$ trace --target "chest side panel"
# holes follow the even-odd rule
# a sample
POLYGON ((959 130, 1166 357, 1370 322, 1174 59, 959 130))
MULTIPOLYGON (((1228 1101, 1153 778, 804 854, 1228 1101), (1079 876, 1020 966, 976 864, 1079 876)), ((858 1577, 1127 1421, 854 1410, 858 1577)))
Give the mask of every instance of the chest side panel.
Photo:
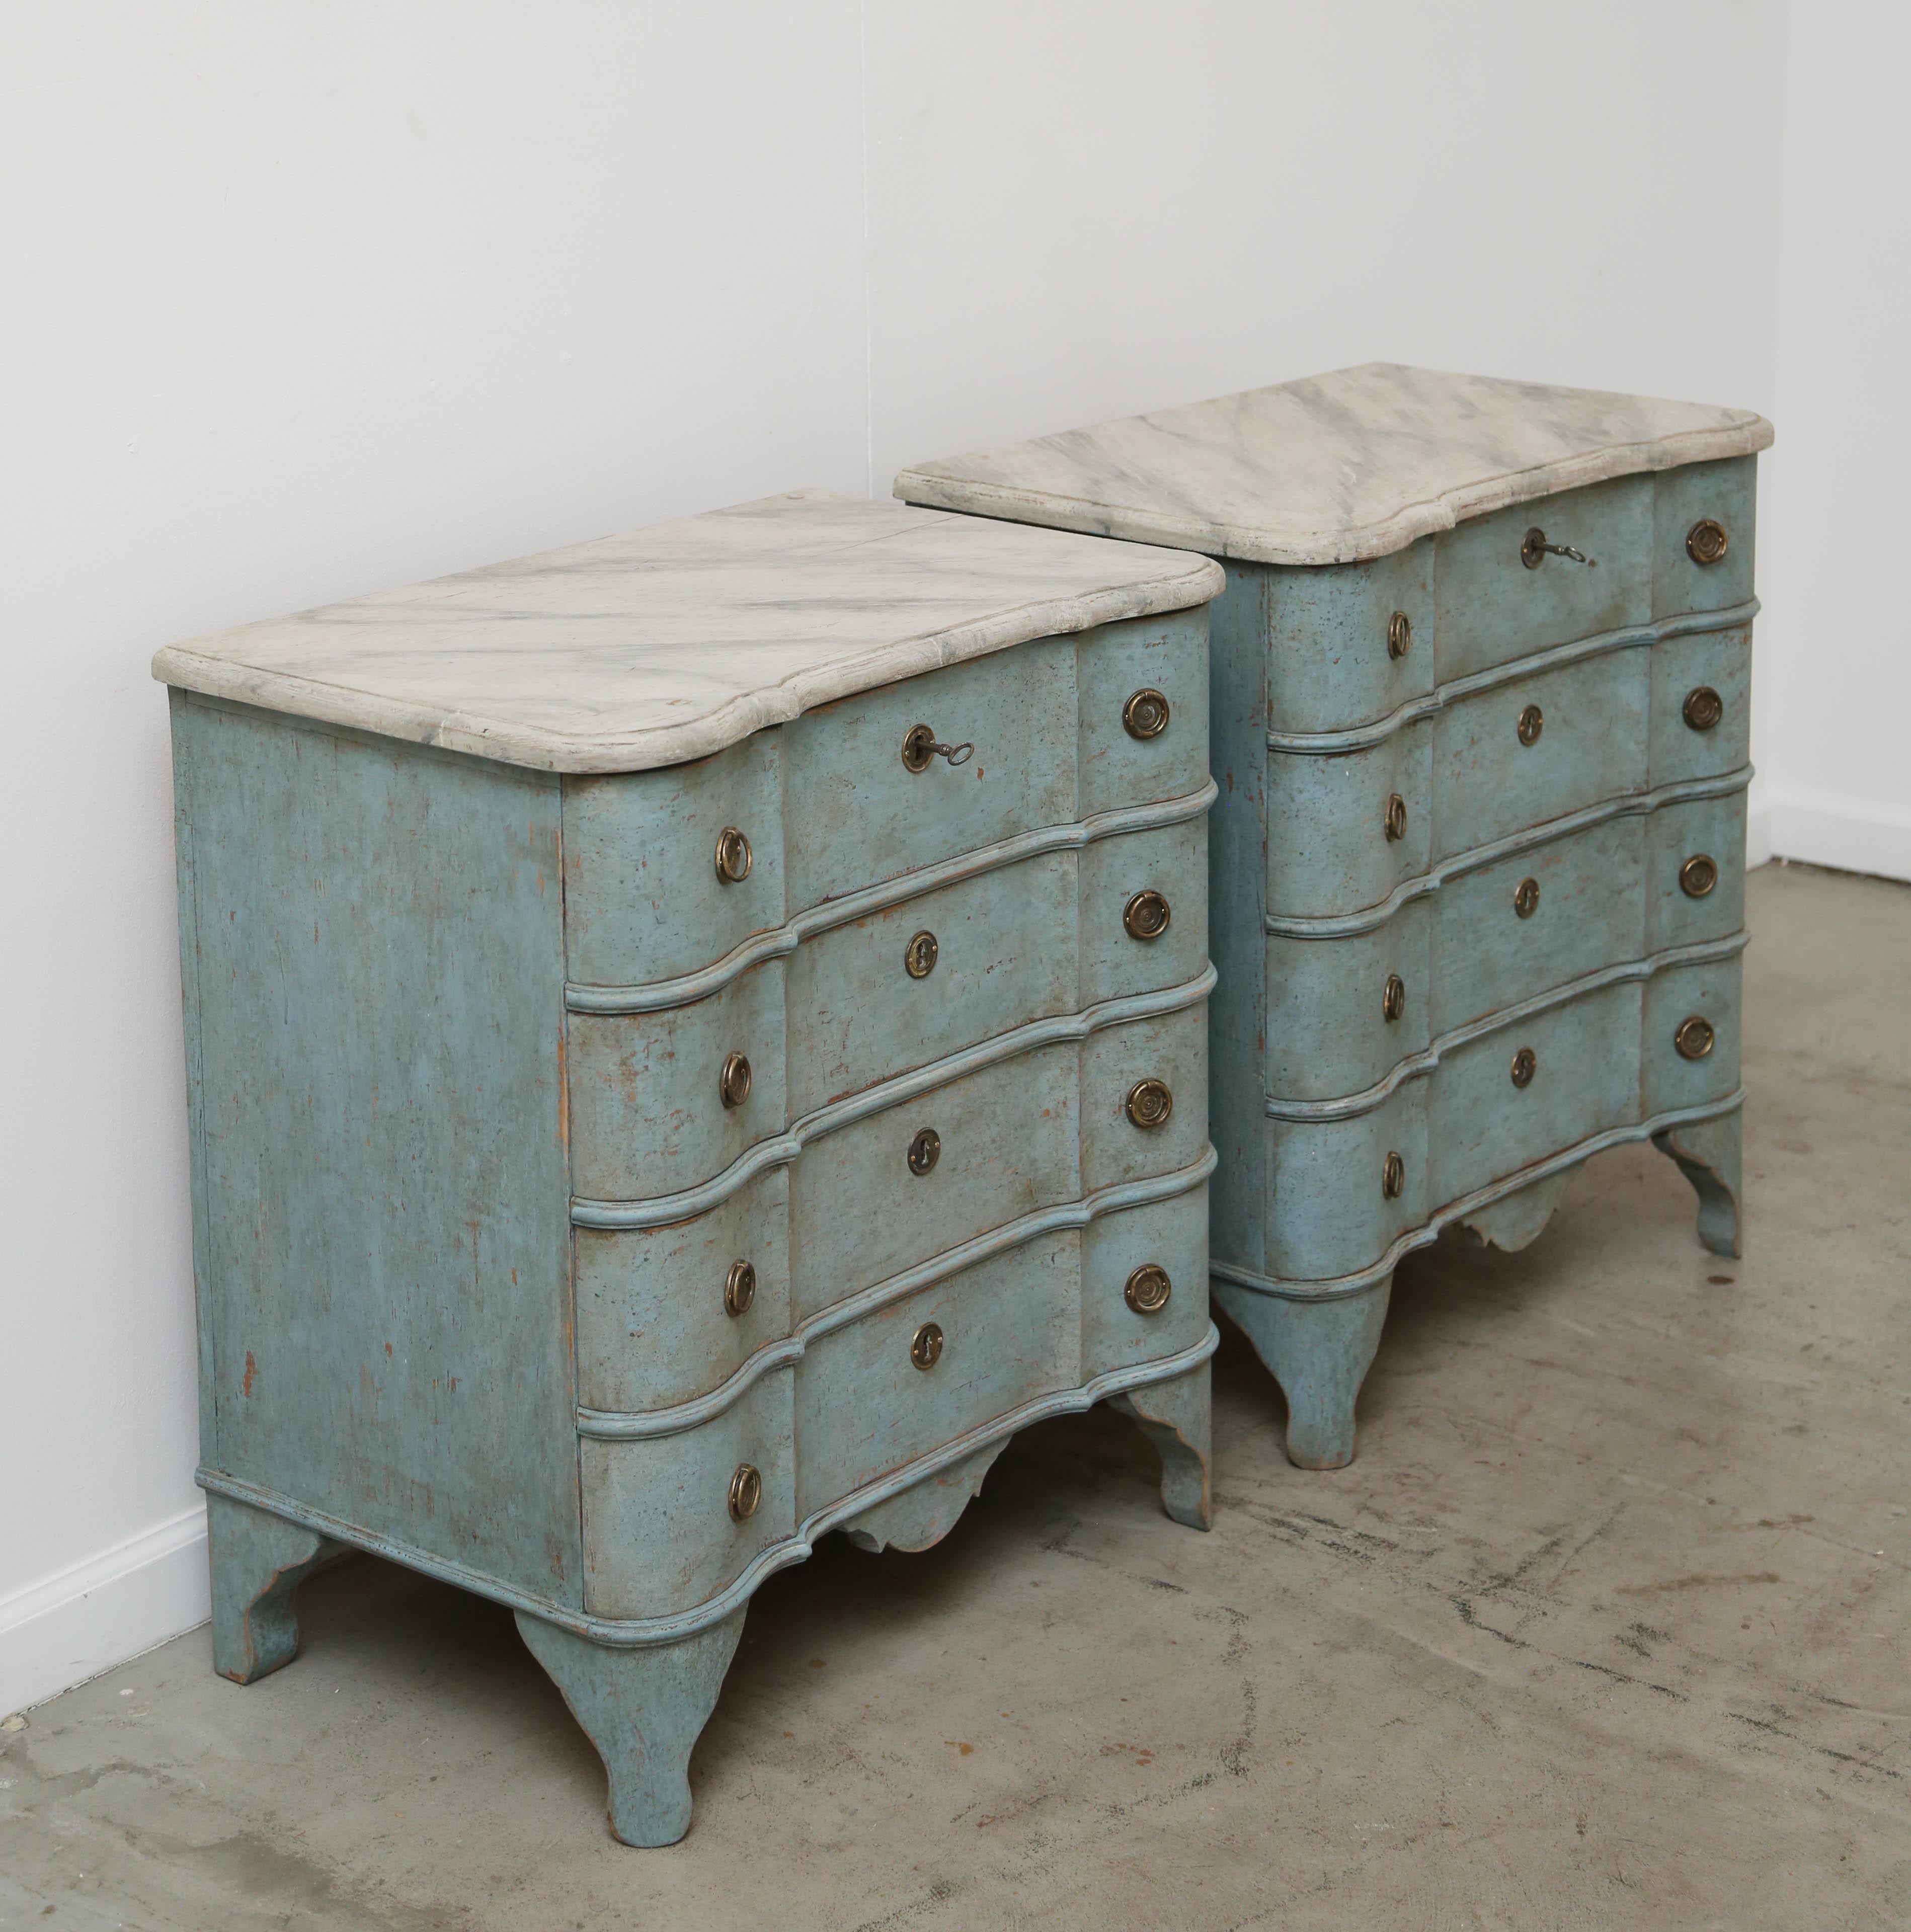
POLYGON ((216 1469, 461 1564, 574 1604, 580 1600, 578 1499, 572 1408, 562 994, 563 964, 557 784, 536 775, 194 699, 176 706, 175 765, 191 832, 190 947, 196 956, 200 1184, 205 1209, 201 1288, 210 1353, 208 1460, 216 1469))
POLYGON ((1265 1238, 1262 1068, 1266 1041, 1263 1006, 1265 895, 1269 863, 1266 792, 1268 652, 1266 628, 1274 580, 1285 574, 1255 564, 1226 564, 1226 589, 1210 607, 1210 766, 1217 794, 1209 820, 1210 948, 1219 978, 1209 1004, 1209 1130, 1220 1162, 1210 1189, 1214 1245, 1216 1253, 1257 1266, 1265 1238))

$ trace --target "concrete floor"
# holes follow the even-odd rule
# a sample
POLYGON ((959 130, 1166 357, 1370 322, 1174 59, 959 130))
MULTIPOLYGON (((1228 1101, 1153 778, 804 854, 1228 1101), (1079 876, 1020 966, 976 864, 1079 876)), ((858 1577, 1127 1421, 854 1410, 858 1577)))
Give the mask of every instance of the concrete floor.
POLYGON ((636 1852, 608 1838, 596 1757, 500 1610, 365 1558, 321 1575, 304 1592, 304 1652, 291 1668, 246 1690, 214 1678, 201 1630, 38 1709, 0 1747, 0 1926, 170 1928, 1900 1928, 1911 1924, 1911 888, 1772 867, 1754 877, 1747 970, 1748 1257, 1724 1264, 1697 1247, 1686 1184, 1648 1148, 1593 1162, 1539 1241, 1514 1256, 1444 1244, 1402 1268, 1349 1470, 1306 1475, 1281 1454, 1279 1397, 1234 1336, 1216 1363, 1216 1527, 1203 1537, 1162 1517, 1142 1438, 1110 1413, 1044 1425, 1017 1442, 953 1534, 926 1556, 862 1556, 838 1538, 760 1592, 721 1702, 692 1762, 697 1819, 682 1845, 636 1852))

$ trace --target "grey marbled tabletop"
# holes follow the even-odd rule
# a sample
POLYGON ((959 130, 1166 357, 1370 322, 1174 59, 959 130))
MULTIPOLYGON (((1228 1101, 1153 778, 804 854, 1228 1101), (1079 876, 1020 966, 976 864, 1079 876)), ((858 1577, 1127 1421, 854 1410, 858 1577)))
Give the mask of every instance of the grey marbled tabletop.
POLYGON ((895 495, 912 502, 1265 563, 1306 566, 1352 561, 1388 554, 1465 518, 1612 476, 1756 452, 1772 442, 1772 425, 1750 411, 1374 364, 1071 430, 1008 447, 916 465, 897 476, 895 495))
POLYGON ((193 640, 158 652, 154 676, 200 693, 547 770, 585 772, 642 770, 705 756, 817 704, 1034 639, 1202 604, 1222 587, 1216 566, 1185 554, 804 490, 193 640))

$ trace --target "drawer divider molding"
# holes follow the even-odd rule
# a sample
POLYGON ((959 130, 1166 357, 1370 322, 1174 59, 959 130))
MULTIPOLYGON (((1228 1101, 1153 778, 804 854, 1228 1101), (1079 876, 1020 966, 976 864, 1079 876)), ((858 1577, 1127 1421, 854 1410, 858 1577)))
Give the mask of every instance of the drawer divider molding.
POLYGON ((1302 939, 1333 939, 1366 933, 1384 923, 1412 900, 1438 891, 1445 884, 1509 856, 1572 836, 1595 826, 1628 815, 1648 815, 1670 806, 1730 795, 1748 788, 1754 770, 1749 764, 1721 775, 1676 782, 1652 790, 1609 799, 1452 856, 1402 884, 1378 904, 1349 914, 1305 916, 1268 914, 1264 922, 1268 933, 1302 939))
POLYGON ((1264 1110, 1270 1118, 1298 1122, 1336 1121, 1357 1117, 1381 1105, 1408 1081, 1433 1072, 1445 1054, 1615 984, 1649 979, 1661 970, 1712 962, 1734 956, 1746 948, 1750 934, 1742 931, 1720 940, 1694 944, 1601 969, 1454 1028, 1432 1041, 1428 1047, 1400 1061, 1382 1080, 1353 1095, 1322 1100, 1297 1100, 1268 1096, 1264 1110))
POLYGON ((792 1124, 785 1132, 753 1144, 713 1179, 671 1194, 635 1202, 573 1198, 570 1218, 574 1226, 602 1229, 643 1228, 670 1225, 698 1216, 728 1198, 760 1172, 794 1162, 809 1142, 976 1072, 1054 1044, 1078 1042, 1105 1028, 1183 1010, 1207 999, 1217 981, 1216 972, 1211 963, 1198 978, 1178 986, 1100 1003, 1081 1012, 1034 1021, 815 1110, 792 1124))
POLYGON ((1662 1113, 1642 1122, 1609 1129, 1448 1203, 1418 1227, 1403 1232, 1378 1261, 1354 1274, 1320 1280, 1294 1280, 1269 1276, 1232 1263, 1210 1258, 1210 1272, 1216 1278, 1255 1292, 1296 1301, 1332 1300, 1360 1294, 1390 1274, 1406 1255, 1433 1242, 1446 1227, 1513 1193, 1569 1169, 1598 1154, 1728 1114, 1742 1108, 1746 1094, 1742 1086, 1721 1100, 1662 1113))
POLYGON ((1208 812, 1219 794, 1211 777, 1201 790, 1168 800, 1112 810, 1076 822, 1023 832, 806 909, 778 927, 752 934, 717 962, 692 972, 638 986, 567 982, 564 992, 566 1010, 582 1014, 612 1016, 654 1012, 694 1003, 717 992, 756 964, 791 953, 804 940, 963 880, 1052 852, 1080 849, 1105 839, 1187 822, 1208 812))
POLYGON ((648 1412, 608 1411, 579 1406, 575 1417, 580 1435, 600 1440, 631 1440, 667 1436, 699 1426, 731 1406, 767 1372, 800 1360, 811 1342, 931 1285, 1053 1232, 1083 1227, 1102 1215, 1174 1198, 1204 1184, 1214 1172, 1218 1158, 1210 1144, 1194 1164, 1172 1173, 1113 1185, 1077 1200, 1039 1210, 982 1234, 833 1304, 800 1325, 790 1336, 762 1346, 714 1390, 687 1400, 648 1412))
POLYGON ((1219 1345, 1219 1331, 1210 1321, 1204 1339, 1177 1354, 1106 1372, 1082 1385, 1042 1395, 976 1427, 811 1514, 790 1536, 766 1546, 722 1592, 699 1605, 668 1616, 628 1619, 598 1618, 457 1562, 202 1466, 194 1478, 202 1489, 268 1511, 348 1546, 369 1552, 555 1624, 600 1644, 626 1648, 674 1642, 720 1622, 742 1605, 768 1575, 808 1558, 822 1534, 996 1442, 1050 1417, 1082 1412, 1112 1396, 1184 1376, 1210 1360, 1219 1345))
POLYGON ((1455 679, 1401 705, 1384 718, 1358 727, 1328 732, 1268 732, 1269 749, 1300 754, 1333 755, 1370 748, 1446 707, 1474 695, 1581 662, 1677 637, 1732 629, 1751 623, 1761 607, 1755 598, 1725 610, 1682 614, 1576 640, 1455 679))

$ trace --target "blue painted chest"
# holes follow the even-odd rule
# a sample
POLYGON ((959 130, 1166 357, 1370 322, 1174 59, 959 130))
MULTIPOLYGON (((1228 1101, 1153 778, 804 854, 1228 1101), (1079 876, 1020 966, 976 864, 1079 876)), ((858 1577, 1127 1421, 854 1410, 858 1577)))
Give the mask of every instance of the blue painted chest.
POLYGON ((245 1682, 290 1660, 297 1582, 334 1550, 370 1549, 506 1603, 606 1761, 614 1830, 629 1843, 669 1843, 688 1826, 688 1762, 760 1580, 838 1528, 868 1548, 922 1548, 946 1532, 1016 1429, 1106 1399, 1128 1408, 1160 1448, 1170 1513, 1208 1520, 1207 1016, 1208 610, 1220 574, 1203 559, 804 493, 173 647, 155 662, 172 698, 202 1376, 202 1483, 210 1495, 217 1667, 245 1682))
POLYGON ((1395 1264, 1453 1222, 1508 1247, 1537 1235, 1576 1165, 1603 1148, 1648 1138, 1677 1161, 1700 1195, 1700 1234, 1718 1252, 1738 1252, 1738 1040, 1756 456, 1771 430, 1749 413, 1375 365, 904 472, 897 494, 915 501, 1198 549, 1225 561, 1228 587, 1213 608, 1214 950, 1221 977, 1212 1010, 1214 1292, 1283 1386, 1293 1460, 1330 1468, 1352 1457, 1355 1396, 1378 1341, 1395 1264))

